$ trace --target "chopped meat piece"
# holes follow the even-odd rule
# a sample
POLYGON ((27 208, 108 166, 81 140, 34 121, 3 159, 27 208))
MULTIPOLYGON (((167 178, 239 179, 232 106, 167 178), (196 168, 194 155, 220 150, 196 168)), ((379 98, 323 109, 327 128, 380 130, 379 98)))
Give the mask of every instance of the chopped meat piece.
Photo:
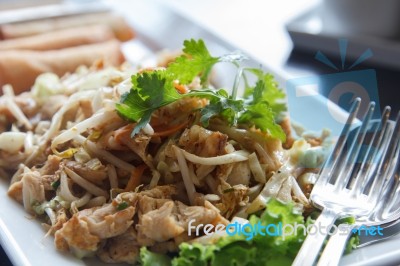
POLYGON ((146 195, 144 195, 140 197, 139 204, 139 214, 145 214, 151 211, 161 208, 166 202, 171 201, 170 199, 163 199, 153 198, 146 195))
POLYGON ((139 231, 146 236, 159 242, 166 241, 179 235, 185 231, 185 228, 179 224, 177 218, 174 214, 175 205, 173 201, 169 201, 164 203, 161 208, 151 211, 147 213, 142 216, 137 227, 138 231, 139 231))
POLYGON ((177 194, 177 190, 175 186, 171 185, 167 185, 163 186, 158 186, 150 190, 146 190, 139 193, 142 195, 145 195, 150 197, 162 199, 162 198, 166 198, 168 199, 177 194))
POLYGON ((221 180, 221 184, 219 188, 222 200, 222 202, 215 205, 221 210, 224 217, 231 218, 233 216, 240 206, 245 206, 247 202, 248 204, 249 198, 247 195, 248 189, 249 188, 241 184, 232 186, 225 182, 225 181, 221 180))
POLYGON ((151 251, 153 252, 165 254, 166 253, 178 252, 179 250, 179 248, 176 242, 171 240, 172 241, 161 242, 157 242, 152 246, 150 248, 151 251))
POLYGON ((188 206, 182 203, 177 201, 176 204, 178 208, 179 218, 180 221, 184 228, 187 229, 189 221, 193 220, 196 221, 192 224, 194 225, 203 224, 208 224, 208 223, 212 224, 214 220, 216 220, 219 215, 220 215, 218 210, 212 209, 208 209, 202 206, 188 206))
POLYGON ((81 163, 74 161, 68 161, 65 165, 70 169, 75 172, 82 177, 91 182, 98 185, 101 185, 104 179, 106 179, 108 175, 106 166, 102 165, 100 161, 97 159, 95 159, 97 164, 94 168, 89 165, 94 161, 92 160, 88 161, 90 162, 85 163, 81 163))
POLYGON ((130 206, 134 206, 135 207, 140 199, 145 196, 155 199, 171 199, 171 197, 177 194, 177 189, 175 186, 171 185, 166 185, 164 186, 158 186, 150 190, 146 190, 139 192, 127 192, 119 194, 114 200, 113 205, 114 203, 114 207, 124 201, 129 203, 130 206))
POLYGON ((58 230, 62 228, 63 224, 67 222, 68 220, 67 213, 66 215, 66 210, 63 208, 62 208, 56 211, 56 220, 55 224, 51 227, 52 232, 56 232, 58 230))
POLYGON ((32 171, 28 169, 24 172, 21 180, 22 184, 22 195, 23 203, 25 210, 29 212, 29 213, 33 213, 33 205, 43 203, 45 200, 45 193, 43 184, 41 181, 40 173, 37 171, 32 171))
POLYGON ((117 136, 116 137, 120 143, 121 143, 126 146, 140 157, 151 169, 154 168, 152 164, 151 160, 148 156, 147 151, 148 144, 150 143, 151 137, 148 136, 144 134, 140 134, 134 135, 136 136, 132 138, 130 135, 130 131, 123 129, 122 129, 121 133, 117 136))
POLYGON ((22 181, 17 181, 10 185, 9 189, 8 190, 8 196, 12 198, 18 202, 22 204, 23 204, 22 191, 22 181))
POLYGON ((111 204, 107 204, 102 207, 99 207, 83 210, 75 214, 69 221, 65 223, 61 229, 56 232, 55 237, 55 242, 58 249, 65 250, 73 250, 77 249, 87 251, 93 251, 97 250, 98 245, 101 239, 110 238, 124 233, 133 223, 133 217, 135 213, 135 208, 131 206, 123 210, 119 211, 111 204))
POLYGON ((211 131, 199 126, 195 125, 190 128, 191 129, 186 129, 179 140, 179 145, 184 147, 183 148, 187 151, 195 154, 199 156, 208 157, 214 157, 214 156, 226 154, 225 148, 228 140, 228 136, 219 132, 211 131))
POLYGON ((126 231, 129 226, 133 223, 132 219, 135 212, 135 208, 131 206, 123 210, 119 211, 111 204, 108 204, 104 206, 99 208, 85 209, 78 213, 78 216, 82 219, 87 221, 89 226, 90 231, 97 235, 101 238, 107 238, 115 236, 121 234, 126 231))
MULTIPOLYGON (((44 186, 45 191, 46 190, 53 190, 53 188, 51 184, 58 179, 56 173, 59 169, 62 158, 54 155, 49 155, 45 163, 41 168, 37 169, 37 170, 40 174, 41 181, 44 186)), ((36 167, 32 168, 36 170, 36 167)))
MULTIPOLYGON (((19 202, 23 203, 23 193, 27 193, 24 195, 32 199, 30 204, 43 202, 45 200, 44 191, 53 189, 51 185, 56 179, 54 174, 59 168, 59 163, 61 159, 59 157, 51 155, 48 159, 43 167, 39 169, 33 168, 33 171, 26 168, 14 179, 19 180, 10 185, 8 192, 8 195, 13 198, 19 202), (32 196, 28 196, 29 193, 32 196)), ((31 206, 26 206, 26 208, 31 209, 31 206)), ((25 202, 28 204, 28 201, 25 202)))
POLYGON ((75 214, 62 228, 55 233, 55 243, 56 247, 60 250, 67 251, 71 249, 79 249, 89 251, 95 251, 97 250, 100 239, 97 235, 91 233, 87 221, 81 219, 75 214))
POLYGON ((38 170, 41 175, 53 175, 59 168, 62 158, 54 155, 49 155, 44 165, 44 166, 39 169, 38 170))
POLYGON ((124 263, 135 264, 139 257, 139 246, 136 239, 137 237, 137 233, 131 225, 126 232, 122 234, 112 238, 108 239, 104 247, 101 248, 97 253, 101 260, 108 263, 124 263))

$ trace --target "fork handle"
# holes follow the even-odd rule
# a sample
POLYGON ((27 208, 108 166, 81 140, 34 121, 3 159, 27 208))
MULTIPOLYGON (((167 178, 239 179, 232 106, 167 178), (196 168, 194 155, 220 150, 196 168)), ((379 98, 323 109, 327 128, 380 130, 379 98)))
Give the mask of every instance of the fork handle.
POLYGON ((317 219, 315 223, 317 229, 314 235, 309 234, 306 238, 292 265, 293 266, 297 266, 312 265, 318 256, 321 248, 327 235, 327 229, 334 223, 338 216, 338 213, 328 208, 324 208, 322 212, 317 219), (322 232, 322 228, 324 228, 325 232, 322 232))
POLYGON ((325 247, 323 252, 318 262, 317 266, 336 266, 338 265, 341 258, 346 245, 348 239, 351 234, 352 230, 356 226, 352 225, 351 224, 348 230, 349 231, 337 233, 331 236, 325 247))

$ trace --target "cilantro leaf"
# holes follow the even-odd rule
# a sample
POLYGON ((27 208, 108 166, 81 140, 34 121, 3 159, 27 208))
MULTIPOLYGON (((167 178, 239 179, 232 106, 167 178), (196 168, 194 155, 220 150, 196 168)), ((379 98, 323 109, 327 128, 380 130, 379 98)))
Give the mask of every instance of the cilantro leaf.
POLYGON ((175 89, 172 84, 168 84, 164 71, 154 71, 149 73, 147 72, 142 73, 132 76, 132 83, 137 86, 133 86, 129 93, 125 93, 121 98, 121 103, 116 103, 116 109, 121 116, 126 119, 131 121, 138 122, 133 131, 132 136, 138 133, 146 124, 150 122, 151 116, 154 111, 159 108, 175 101, 183 97, 175 89))
POLYGON ((139 120, 143 115, 146 111, 146 106, 142 105, 143 104, 143 100, 140 96, 136 90, 132 90, 128 93, 124 93, 121 97, 120 103, 116 103, 116 109, 119 115, 123 117, 124 119, 135 122, 139 120))
POLYGON ((286 139, 286 136, 281 126, 275 123, 274 114, 271 108, 268 103, 269 102, 263 101, 258 101, 257 103, 247 106, 246 111, 241 114, 238 120, 239 123, 245 124, 249 126, 254 126, 264 132, 268 132, 271 137, 280 139, 284 143, 286 139))
POLYGON ((265 88, 265 84, 262 80, 258 80, 253 90, 252 97, 253 95, 253 102, 256 103, 262 101, 263 97, 263 95, 265 88))
POLYGON ((182 84, 187 84, 191 82, 195 76, 200 75, 202 84, 206 83, 209 75, 213 66, 219 61, 219 57, 212 57, 207 49, 203 40, 197 40, 199 41, 193 39, 189 40, 184 40, 184 48, 183 50, 184 54, 179 57, 173 62, 169 65, 167 71, 173 75, 176 80, 178 80, 182 84))
POLYGON ((209 123, 209 121, 211 118, 212 117, 219 114, 223 111, 222 106, 223 105, 217 104, 210 104, 201 109, 201 116, 200 121, 204 127, 208 127, 209 123))
POLYGON ((247 100, 246 111, 241 114, 238 120, 239 123, 245 124, 248 126, 254 126, 264 132, 268 132, 271 137, 280 139, 284 143, 286 136, 282 128, 274 121, 286 110, 286 106, 283 100, 285 99, 285 95, 283 91, 279 89, 278 85, 271 74, 265 73, 260 69, 247 68, 245 70, 255 75, 258 79, 254 87, 249 86, 247 83, 247 79, 245 80, 247 88, 246 88, 244 96, 247 100))
POLYGON ((137 79, 137 84, 139 92, 141 96, 149 106, 156 107, 160 107, 175 101, 183 97, 176 90, 166 77, 165 72, 161 70, 155 71, 149 73, 145 72, 139 75, 137 79))
POLYGON ((116 208, 118 209, 116 210, 123 210, 129 207, 129 204, 127 202, 123 201, 124 202, 119 203, 116 208))
POLYGON ((236 100, 232 99, 226 91, 222 89, 216 91, 208 90, 194 91, 188 94, 190 96, 194 96, 206 98, 210 100, 208 105, 201 109, 201 117, 200 121, 206 128, 209 123, 209 119, 214 116, 219 116, 223 118, 230 125, 236 124, 237 114, 244 110, 244 104, 242 100, 236 100))
POLYGON ((264 73, 261 69, 249 68, 248 67, 247 71, 257 76, 258 80, 254 88, 250 87, 246 88, 245 97, 250 98, 252 95, 252 103, 256 103, 260 101, 267 101, 275 115, 275 118, 279 117, 281 114, 287 110, 286 105, 284 101, 286 96, 284 92, 279 87, 273 76, 269 73, 264 73))
POLYGON ((135 135, 139 133, 141 129, 142 129, 149 123, 150 123, 152 113, 155 111, 153 109, 145 112, 139 121, 133 129, 132 133, 131 134, 132 139, 135 135))

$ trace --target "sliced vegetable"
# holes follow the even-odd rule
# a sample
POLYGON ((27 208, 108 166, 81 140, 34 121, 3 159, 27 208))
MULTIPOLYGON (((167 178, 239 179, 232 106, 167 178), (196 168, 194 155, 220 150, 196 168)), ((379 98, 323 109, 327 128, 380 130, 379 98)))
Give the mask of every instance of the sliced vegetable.
POLYGON ((170 266, 171 264, 171 259, 166 255, 161 254, 152 252, 147 249, 147 247, 142 247, 140 250, 140 262, 142 266, 170 266))
POLYGON ((126 209, 129 205, 127 202, 123 201, 124 202, 119 203, 116 208, 118 209, 116 210, 122 210, 126 209))
POLYGON ((58 190, 57 189, 60 185, 60 180, 59 180, 52 182, 51 185, 54 190, 58 190))
POLYGON ((136 169, 132 171, 130 178, 124 190, 124 191, 128 192, 129 191, 134 191, 141 183, 141 177, 144 171, 147 167, 147 165, 143 164, 139 166, 135 168, 136 169))
POLYGON ((183 121, 185 122, 175 125, 174 125, 170 127, 161 129, 162 130, 156 130, 152 136, 155 137, 163 137, 172 135, 180 130, 184 128, 188 125, 188 121, 183 121))

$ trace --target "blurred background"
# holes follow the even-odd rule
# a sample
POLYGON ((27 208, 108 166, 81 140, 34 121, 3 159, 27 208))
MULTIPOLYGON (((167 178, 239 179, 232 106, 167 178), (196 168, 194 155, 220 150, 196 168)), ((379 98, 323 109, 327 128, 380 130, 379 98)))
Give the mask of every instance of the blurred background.
MULTIPOLYGON (((337 74, 360 70, 371 69, 375 70, 380 106, 391 105, 395 110, 399 110, 400 104, 399 97, 396 97, 400 82, 400 1, 394 0, 385 1, 373 0, 308 0, 258 1, 254 0, 215 1, 209 0, 199 1, 167 0, 168 4, 203 27, 227 40, 240 49, 268 66, 273 72, 281 74, 286 81, 291 79, 318 75, 337 74), (317 51, 326 56, 337 69, 316 59, 317 51), (347 48, 344 54, 340 52, 339 42, 342 38, 347 41, 347 48), (364 61, 351 67, 366 51, 372 52, 364 61)), ((329 96, 331 89, 321 86, 319 92, 325 96, 329 96)))
MULTIPOLYGON (((40 1, 18 0, 0 0, 0 10, 5 11, 17 8, 30 7, 40 4, 63 4, 70 7, 74 4, 82 5, 82 12, 105 5, 122 15, 132 26, 145 14, 135 11, 139 6, 144 5, 146 16, 160 17, 160 11, 154 12, 148 9, 155 6, 166 11, 159 20, 159 24, 153 27, 154 32, 160 31, 166 25, 161 20, 171 20, 176 14, 205 31, 214 34, 234 47, 243 51, 286 79, 311 75, 330 74, 346 71, 366 50, 371 49, 372 55, 351 70, 375 69, 381 105, 400 106, 395 93, 399 79, 400 61, 400 43, 399 24, 400 2, 396 0, 387 0, 384 5, 377 0, 284 0, 278 1, 244 0, 220 0, 216 2, 211 0, 198 1, 192 0, 168 0, 162 1, 152 0, 143 5, 138 0, 101 1, 47 0, 40 1), (328 57, 333 64, 341 65, 341 57, 338 40, 343 38, 348 40, 344 68, 339 71, 315 59, 315 55, 319 51, 328 57)), ((0 23, 4 23, 10 16, 1 15, 0 23)), ((321 89, 320 93, 328 95, 329 91, 321 89)), ((77 12, 79 8, 71 10, 65 12, 77 12)), ((32 12, 23 16, 35 16, 32 12)), ((172 30, 170 38, 175 38, 172 30)))
MULTIPOLYGON (((350 95, 345 101, 341 101, 339 96, 333 94, 332 86, 345 82, 358 83, 353 87, 347 87, 350 93, 369 93, 371 99, 379 99, 380 106, 391 105, 395 111, 400 110, 400 101, 398 95, 400 80, 400 1, 394 0, 381 1, 375 0, 287 0, 272 1, 252 0, 201 0, 153 0, 144 2, 139 0, 97 1, 66 1, 44 0, 40 1, 16 0, 0 0, 0 28, 27 20, 34 20, 44 16, 53 19, 63 15, 69 16, 91 12, 116 13, 131 27, 132 33, 127 37, 121 37, 114 27, 113 38, 122 43, 141 38, 158 48, 163 38, 170 48, 176 43, 178 49, 182 41, 180 32, 187 29, 186 36, 206 34, 218 38, 222 43, 241 51, 255 59, 277 76, 283 88, 287 81, 311 77, 319 77, 322 82, 329 81, 331 86, 318 86, 319 93, 334 100, 346 110, 350 95), (39 5, 53 7, 48 9, 36 9, 39 5), (358 89, 357 84, 361 84, 365 91, 358 89), (369 80, 367 85, 362 85, 362 80, 369 80)), ((30 49, 24 48, 5 48, 9 43, 3 30, 0 43, 0 86, 10 77, 8 62, 3 63, 3 69, 1 61, 12 49, 30 49)), ((0 250, 0 265, 11 265, 3 251, 0 250)), ((87 41, 81 45, 98 44, 111 40, 107 38, 87 41)), ((52 26, 42 33, 59 30, 52 26)), ((27 89, 29 82, 22 85, 21 90, 27 89)), ((42 70, 35 70, 33 77, 42 70)), ((94 24, 105 24, 98 20, 94 24)), ((89 36, 94 32, 85 32, 89 36)), ((83 25, 74 25, 78 28, 83 25)), ((26 38, 22 36, 14 38, 26 38)))

